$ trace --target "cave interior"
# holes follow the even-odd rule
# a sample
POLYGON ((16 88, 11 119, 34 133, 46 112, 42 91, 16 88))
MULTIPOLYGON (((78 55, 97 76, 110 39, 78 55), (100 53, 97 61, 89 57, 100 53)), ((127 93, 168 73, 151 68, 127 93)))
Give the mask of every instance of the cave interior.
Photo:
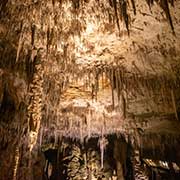
POLYGON ((0 180, 180 180, 180 175, 180 41, 180 0, 175 0, 0 0, 0 180))

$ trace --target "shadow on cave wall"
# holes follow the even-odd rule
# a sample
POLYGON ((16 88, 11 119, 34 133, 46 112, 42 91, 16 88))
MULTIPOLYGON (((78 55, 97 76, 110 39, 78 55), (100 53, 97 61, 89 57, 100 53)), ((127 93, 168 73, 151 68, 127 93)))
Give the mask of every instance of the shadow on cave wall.
POLYGON ((16 111, 15 103, 13 98, 8 91, 6 87, 4 87, 3 97, 1 102, 0 105, 0 117, 1 117, 0 121, 5 123, 9 123, 14 118, 16 111))

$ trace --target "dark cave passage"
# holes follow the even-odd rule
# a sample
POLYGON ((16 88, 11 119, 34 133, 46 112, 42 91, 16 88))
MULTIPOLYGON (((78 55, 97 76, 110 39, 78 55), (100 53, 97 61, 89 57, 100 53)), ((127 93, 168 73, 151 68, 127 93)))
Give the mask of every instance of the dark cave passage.
POLYGON ((10 93, 9 94, 8 90, 6 86, 4 88, 4 92, 2 96, 2 100, 0 104, 0 117, 1 117, 0 121, 6 123, 8 123, 12 121, 15 115, 16 109, 16 107, 14 99, 10 93))
POLYGON ((62 143, 55 149, 51 148, 44 151, 45 160, 43 180, 79 180, 83 179, 94 180, 139 180, 143 179, 156 180, 178 180, 180 177, 180 170, 177 164, 173 162, 169 162, 161 161, 153 159, 147 159, 141 156, 140 151, 134 149, 131 144, 125 142, 124 138, 117 138, 114 136, 107 137, 109 143, 106 147, 104 151, 103 164, 103 169, 101 162, 101 153, 100 149, 98 145, 98 138, 93 138, 89 139, 89 141, 82 144, 78 142, 74 142, 70 140, 62 143))

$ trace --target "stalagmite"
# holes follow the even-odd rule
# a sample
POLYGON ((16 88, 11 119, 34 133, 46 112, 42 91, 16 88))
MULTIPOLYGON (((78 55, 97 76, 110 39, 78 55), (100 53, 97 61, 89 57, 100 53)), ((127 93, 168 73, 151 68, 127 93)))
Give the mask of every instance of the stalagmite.
POLYGON ((20 155, 19 150, 19 146, 17 146, 15 152, 15 165, 13 171, 13 180, 17 180, 17 174, 19 163, 20 155))

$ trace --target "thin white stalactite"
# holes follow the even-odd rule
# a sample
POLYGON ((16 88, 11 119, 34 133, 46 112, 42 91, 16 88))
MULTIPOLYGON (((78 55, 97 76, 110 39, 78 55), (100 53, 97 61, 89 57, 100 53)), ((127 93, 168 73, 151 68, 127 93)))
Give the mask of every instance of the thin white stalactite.
POLYGON ((87 117, 87 121, 88 135, 88 140, 91 136, 91 118, 92 118, 90 110, 89 111, 87 117))
POLYGON ((118 68, 115 72, 115 77, 116 83, 115 81, 116 85, 116 89, 118 98, 118 105, 121 106, 119 105, 120 93, 119 83, 119 79, 118 75, 119 77, 118 72, 118 68))
POLYGON ((101 148, 101 167, 103 170, 104 164, 104 145, 102 143, 101 148))
POLYGON ((83 125, 81 117, 80 119, 80 123, 79 121, 80 125, 80 141, 83 142, 83 125))
POLYGON ((96 102, 98 97, 99 83, 99 77, 98 70, 99 69, 95 68, 95 100, 96 102))
POLYGON ((100 140, 100 145, 101 159, 101 167, 103 170, 104 164, 104 152, 105 144, 104 131, 104 124, 103 122, 102 130, 101 134, 102 132, 101 136, 102 136, 100 140))
POLYGON ((112 98, 112 102, 113 110, 115 106, 114 97, 114 74, 113 76, 114 71, 112 68, 110 71, 110 76, 111 82, 110 80, 111 84, 112 98))

